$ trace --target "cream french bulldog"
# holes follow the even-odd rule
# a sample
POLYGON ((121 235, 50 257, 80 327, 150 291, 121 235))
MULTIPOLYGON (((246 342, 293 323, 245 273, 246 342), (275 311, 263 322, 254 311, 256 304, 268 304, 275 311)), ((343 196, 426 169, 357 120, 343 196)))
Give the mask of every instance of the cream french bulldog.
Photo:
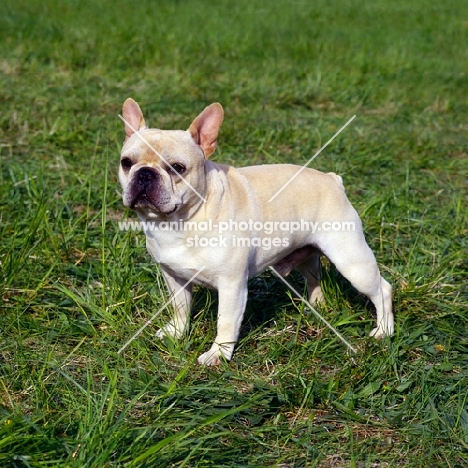
POLYGON ((283 276, 295 268, 305 277, 309 302, 316 303, 323 301, 320 283, 320 256, 325 255, 354 287, 373 301, 377 314, 377 325, 370 334, 377 338, 392 335, 394 328, 391 299, 391 286, 381 276, 374 256, 365 240, 359 216, 346 197, 341 177, 289 164, 265 165, 236 168, 214 163, 208 159, 215 151, 218 133, 224 117, 222 106, 217 102, 208 106, 194 120, 187 131, 151 129, 147 127, 139 105, 133 99, 127 99, 123 106, 126 138, 121 153, 119 173, 124 205, 136 211, 140 220, 145 223, 147 249, 155 261, 159 263, 172 299, 175 316, 156 334, 160 338, 167 336, 179 339, 188 327, 193 283, 216 289, 219 294, 217 334, 212 347, 197 359, 200 364, 218 366, 221 356, 230 361, 239 333, 247 299, 247 281, 272 266, 283 276))

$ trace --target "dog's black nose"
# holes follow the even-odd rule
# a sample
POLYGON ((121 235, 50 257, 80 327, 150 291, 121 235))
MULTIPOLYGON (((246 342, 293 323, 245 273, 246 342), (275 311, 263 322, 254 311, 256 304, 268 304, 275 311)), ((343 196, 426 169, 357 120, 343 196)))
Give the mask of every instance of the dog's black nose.
POLYGON ((157 177, 157 174, 153 169, 149 168, 143 168, 138 171, 137 178, 140 185, 144 186, 148 185, 149 182, 157 177))

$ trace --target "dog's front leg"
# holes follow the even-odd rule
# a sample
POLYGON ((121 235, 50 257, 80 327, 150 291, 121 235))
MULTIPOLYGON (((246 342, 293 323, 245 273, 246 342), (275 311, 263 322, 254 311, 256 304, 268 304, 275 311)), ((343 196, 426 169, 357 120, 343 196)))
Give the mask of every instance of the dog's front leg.
POLYGON ((187 329, 190 317, 190 309, 192 297, 192 284, 184 285, 186 281, 182 279, 173 276, 173 275, 161 268, 171 298, 171 302, 174 310, 174 316, 167 324, 156 333, 156 336, 161 339, 165 336, 167 336, 178 339, 182 336, 187 329))
POLYGON ((231 359, 238 337, 246 305, 247 297, 247 277, 241 281, 235 282, 226 281, 221 283, 218 290, 219 300, 217 331, 217 335, 215 341, 209 351, 199 356, 198 363, 203 365, 214 366, 219 365, 221 354, 227 361, 231 359))

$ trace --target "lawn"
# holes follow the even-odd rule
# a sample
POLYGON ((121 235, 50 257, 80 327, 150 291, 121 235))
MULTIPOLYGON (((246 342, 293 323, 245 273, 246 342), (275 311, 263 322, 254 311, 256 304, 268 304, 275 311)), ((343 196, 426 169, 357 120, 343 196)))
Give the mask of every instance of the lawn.
POLYGON ((0 258, 1 272, 0 347, 0 466, 5 467, 458 467, 468 466, 468 261, 468 5, 466 1, 398 0, 235 1, 4 0, 0 20, 0 258), (359 351, 355 355, 293 296, 276 276, 268 272, 252 280, 241 337, 232 361, 214 369, 197 366, 195 358, 209 347, 215 332, 217 294, 198 287, 189 335, 178 343, 157 341, 153 334, 170 313, 167 309, 119 355, 118 350, 168 300, 161 274, 146 252, 143 233, 120 232, 118 222, 135 218, 123 208, 117 176, 119 150, 125 134, 119 115, 123 101, 130 96, 139 101, 151 126, 184 129, 207 104, 219 100, 226 113, 214 161, 237 165, 291 162, 302 165, 355 114, 356 118, 311 164, 312 168, 342 174, 348 196, 362 217, 366 236, 385 277, 394 287, 396 335, 379 343, 368 336, 375 320, 371 306, 325 261, 323 287, 327 303, 318 310, 359 351))

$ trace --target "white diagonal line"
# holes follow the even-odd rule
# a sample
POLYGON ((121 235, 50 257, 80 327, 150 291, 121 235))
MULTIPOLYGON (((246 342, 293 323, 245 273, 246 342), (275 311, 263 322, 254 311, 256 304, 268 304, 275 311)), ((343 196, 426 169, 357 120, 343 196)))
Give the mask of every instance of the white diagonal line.
POLYGON ((176 171, 172 167, 164 157, 139 133, 139 131, 134 128, 123 116, 119 114, 118 117, 142 140, 157 156, 161 158, 186 185, 204 202, 206 202, 206 199, 187 181, 176 171))
POLYGON ((328 322, 325 318, 321 316, 317 310, 306 300, 302 296, 294 287, 290 284, 275 270, 273 266, 268 267, 274 272, 276 276, 282 280, 284 284, 290 288, 298 297, 303 302, 307 305, 316 316, 329 328, 335 333, 338 337, 353 353, 357 353, 356 349, 328 322))
POLYGON ((300 173, 319 155, 337 136, 355 119, 356 115, 354 115, 340 130, 336 132, 334 136, 330 139, 315 153, 313 157, 308 160, 294 176, 289 179, 287 183, 282 186, 268 201, 270 202, 280 194, 300 173))
POLYGON ((196 272, 164 305, 136 332, 119 350, 117 354, 121 354, 121 353, 133 340, 137 338, 146 327, 151 324, 154 319, 171 303, 171 301, 183 291, 187 285, 191 283, 206 267, 204 266, 196 272))

